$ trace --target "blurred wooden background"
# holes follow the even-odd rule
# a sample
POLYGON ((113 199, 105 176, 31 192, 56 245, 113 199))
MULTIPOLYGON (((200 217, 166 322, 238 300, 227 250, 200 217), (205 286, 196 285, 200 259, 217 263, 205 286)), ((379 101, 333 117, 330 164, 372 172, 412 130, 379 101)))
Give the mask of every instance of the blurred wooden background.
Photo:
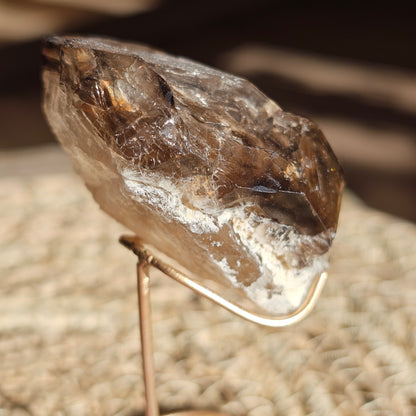
POLYGON ((98 34, 143 42, 247 77, 287 110, 308 116, 320 124, 346 170, 348 186, 370 205, 376 208, 416 221, 416 28, 413 11, 403 1, 386 6, 374 1, 364 2, 352 1, 338 7, 329 1, 306 2, 213 0, 208 2, 185 0, 171 2, 152 0, 34 0, 0 1, 0 175, 29 174, 34 171, 57 171, 69 169, 65 157, 55 143, 40 111, 41 89, 39 77, 41 37, 51 33, 70 32, 98 34))

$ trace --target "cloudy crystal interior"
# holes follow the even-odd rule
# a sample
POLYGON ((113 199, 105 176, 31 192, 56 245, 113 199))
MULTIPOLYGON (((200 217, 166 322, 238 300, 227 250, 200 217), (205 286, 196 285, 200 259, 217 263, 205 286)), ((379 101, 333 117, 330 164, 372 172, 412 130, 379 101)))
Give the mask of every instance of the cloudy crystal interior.
POLYGON ((277 316, 293 312, 302 304, 315 279, 328 267, 328 252, 336 230, 342 190, 344 183, 341 169, 323 134, 313 122, 283 110, 248 81, 181 57, 177 57, 140 45, 107 39, 75 37, 52 37, 46 41, 43 51, 44 112, 53 131, 71 157, 75 168, 102 209, 137 234, 141 241, 159 256, 199 283, 218 292, 226 299, 251 311, 277 316))

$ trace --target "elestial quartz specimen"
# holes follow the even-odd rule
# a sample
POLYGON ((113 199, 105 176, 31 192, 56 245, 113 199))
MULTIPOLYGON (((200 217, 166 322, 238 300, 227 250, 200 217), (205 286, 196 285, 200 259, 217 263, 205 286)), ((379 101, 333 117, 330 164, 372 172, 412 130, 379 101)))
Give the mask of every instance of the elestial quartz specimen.
POLYGON ((316 277, 327 268, 327 253, 335 234, 342 190, 344 183, 341 169, 322 133, 315 124, 304 118, 285 112, 248 81, 183 58, 174 57, 141 45, 100 38, 52 37, 44 45, 44 111, 55 134, 70 155, 77 170, 103 210, 135 232, 146 246, 193 279, 220 292, 222 296, 240 305, 243 299, 250 299, 250 308, 274 316, 288 313, 299 307, 316 277))

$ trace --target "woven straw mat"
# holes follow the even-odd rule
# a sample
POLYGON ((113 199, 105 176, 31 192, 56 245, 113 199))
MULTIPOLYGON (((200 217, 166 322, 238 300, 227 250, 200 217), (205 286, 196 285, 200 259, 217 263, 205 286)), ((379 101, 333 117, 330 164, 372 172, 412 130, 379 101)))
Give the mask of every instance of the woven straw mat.
MULTIPOLYGON (((211 409, 235 415, 265 416, 280 415, 299 416, 416 415, 416 225, 369 209, 347 192, 344 198, 338 234, 333 247, 329 279, 314 311, 300 324, 279 330, 257 326, 234 316, 164 276, 153 276, 152 301, 157 392, 162 411, 182 409, 211 409)), ((116 242, 124 229, 100 211, 78 178, 69 173, 2 178, 0 182, 0 271, 0 416, 47 415, 79 416, 142 415, 145 406, 137 326, 137 307, 135 275, 135 257, 116 242)))

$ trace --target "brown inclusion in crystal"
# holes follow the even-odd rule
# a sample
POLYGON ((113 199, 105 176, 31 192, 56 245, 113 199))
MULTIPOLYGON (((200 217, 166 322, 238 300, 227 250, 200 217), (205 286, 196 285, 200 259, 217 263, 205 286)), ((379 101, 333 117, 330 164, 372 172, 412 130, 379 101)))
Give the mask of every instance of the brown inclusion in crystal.
MULTIPOLYGON (((336 230, 342 190, 344 183, 341 169, 323 134, 313 122, 284 111, 248 81, 183 58, 179 58, 139 45, 105 39, 52 37, 44 45, 45 112, 56 135, 72 156, 75 166, 104 210, 137 233, 145 243, 152 245, 204 282, 211 280, 213 274, 227 276, 212 279, 224 285, 247 289, 261 277, 268 295, 284 296, 284 285, 273 273, 278 263, 284 271, 312 268, 311 273, 319 272, 316 260, 328 250, 336 230), (273 261, 258 251, 272 249, 273 261)), ((279 314, 285 308, 259 304, 264 308, 279 314)))

